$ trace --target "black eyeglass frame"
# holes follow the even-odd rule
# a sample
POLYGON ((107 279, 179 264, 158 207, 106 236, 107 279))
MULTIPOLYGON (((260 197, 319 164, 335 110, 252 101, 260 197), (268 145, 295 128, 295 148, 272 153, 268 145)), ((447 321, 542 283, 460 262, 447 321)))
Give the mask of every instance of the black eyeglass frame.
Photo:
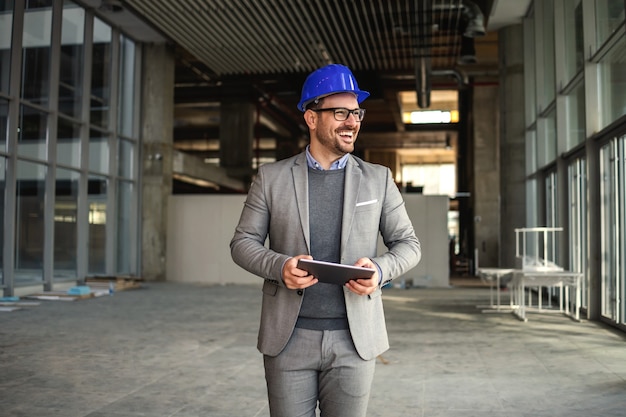
POLYGON ((357 122, 361 122, 363 120, 365 113, 365 109, 362 108, 350 109, 342 107, 334 107, 332 108, 321 108, 317 109, 313 108, 309 109, 315 112, 332 111, 334 117, 336 121, 344 121, 348 119, 351 113, 357 122))

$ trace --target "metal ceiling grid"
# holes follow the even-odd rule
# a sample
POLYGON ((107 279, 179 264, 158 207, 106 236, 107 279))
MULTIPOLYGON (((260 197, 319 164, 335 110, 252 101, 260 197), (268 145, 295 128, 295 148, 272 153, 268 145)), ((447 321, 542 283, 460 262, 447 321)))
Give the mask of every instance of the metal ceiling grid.
POLYGON ((297 73, 308 72, 326 63, 339 62, 358 70, 413 72, 417 59, 428 56, 434 69, 451 69, 457 64, 464 21, 462 13, 467 0, 228 0, 126 0, 127 4, 134 8, 173 40, 181 45, 213 71, 216 76, 229 75, 297 73), (419 41, 412 35, 418 32, 430 34, 419 41), (428 28, 418 28, 419 22, 428 22, 428 28))

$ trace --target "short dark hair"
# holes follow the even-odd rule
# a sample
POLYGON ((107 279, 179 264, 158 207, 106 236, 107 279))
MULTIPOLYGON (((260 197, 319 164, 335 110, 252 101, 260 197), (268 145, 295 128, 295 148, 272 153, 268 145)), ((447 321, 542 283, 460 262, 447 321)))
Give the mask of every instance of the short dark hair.
POLYGON ((319 108, 319 107, 322 103, 324 99, 324 97, 322 97, 311 101, 311 102, 307 104, 306 109, 307 110, 314 110, 319 108))

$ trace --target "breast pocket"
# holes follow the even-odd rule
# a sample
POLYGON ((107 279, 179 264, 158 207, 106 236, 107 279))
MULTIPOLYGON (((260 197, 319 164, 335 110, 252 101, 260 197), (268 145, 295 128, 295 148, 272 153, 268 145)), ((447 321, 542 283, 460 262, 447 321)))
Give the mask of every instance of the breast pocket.
POLYGON ((364 238, 370 238, 378 233, 378 229, 380 220, 380 202, 376 199, 361 201, 357 203, 355 207, 352 233, 356 236, 364 238))
POLYGON ((372 200, 367 200, 359 202, 356 203, 355 209, 356 211, 371 210, 378 208, 379 204, 378 199, 370 199, 372 200))

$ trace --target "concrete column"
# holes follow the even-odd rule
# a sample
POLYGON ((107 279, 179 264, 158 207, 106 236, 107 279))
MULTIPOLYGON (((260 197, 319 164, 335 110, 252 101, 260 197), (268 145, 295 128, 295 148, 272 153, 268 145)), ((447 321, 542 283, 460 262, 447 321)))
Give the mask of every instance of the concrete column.
POLYGON ((474 247, 477 251, 478 257, 477 262, 479 267, 499 267, 500 247, 500 162, 499 101, 499 88, 496 84, 492 86, 480 86, 474 88, 472 107, 473 111, 474 160, 473 169, 474 186, 472 192, 474 199, 474 247))
POLYGON ((512 267, 516 266, 515 251, 515 236, 514 229, 526 226, 525 138, 524 99, 525 95, 524 78, 524 50, 523 25, 508 26, 499 31, 499 39, 501 108, 500 115, 501 119, 500 164, 500 187, 501 203, 500 207, 501 229, 500 267, 512 267))
POLYGON ((172 191, 172 164, 174 105, 174 84, 175 62, 173 50, 170 46, 163 44, 151 44, 143 46, 142 85, 142 176, 142 245, 141 249, 142 265, 142 277, 149 281, 165 281, 167 239, 168 201, 172 191))

